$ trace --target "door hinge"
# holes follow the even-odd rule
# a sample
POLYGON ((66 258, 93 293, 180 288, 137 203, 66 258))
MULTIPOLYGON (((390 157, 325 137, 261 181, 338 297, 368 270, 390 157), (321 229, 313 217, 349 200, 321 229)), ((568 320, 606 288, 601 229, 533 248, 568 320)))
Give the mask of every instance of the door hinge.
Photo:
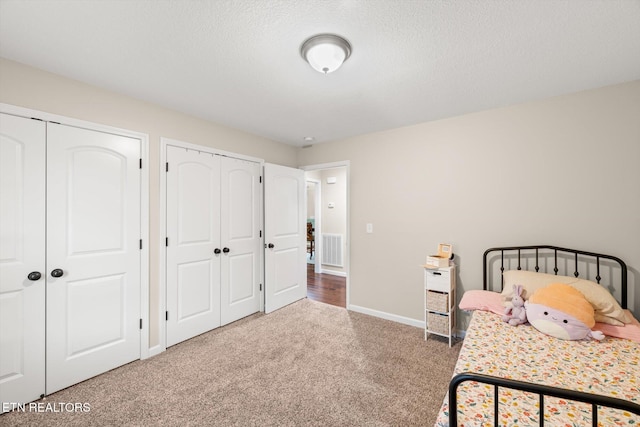
POLYGON ((262 183, 262 176, 259 177, 259 182, 262 183))
POLYGON ((260 230, 259 235, 260 239, 262 236, 262 230, 260 230))
POLYGON ((142 330, 143 326, 143 321, 141 318, 139 322, 140 330, 142 330))
POLYGON ((139 161, 139 169, 142 169, 142 158, 140 158, 139 161))
POLYGON ((60 125, 61 125, 61 123, 53 121, 49 121, 49 123, 60 125))
POLYGON ((260 285, 259 290, 262 291, 262 283, 260 283, 260 285))
POLYGON ((165 313, 165 320, 168 321, 169 319, 169 313, 167 310, 165 313))
POLYGON ((165 171, 168 172, 169 170, 169 164, 167 161, 166 164, 165 171))
POLYGON ((168 247, 168 237, 166 237, 165 240, 165 246, 168 247))
POLYGON ((140 239, 139 244, 139 249, 142 250, 143 246, 142 239, 140 239))
POLYGON ((45 120, 39 119, 41 118, 31 117, 32 120, 43 121, 45 120))

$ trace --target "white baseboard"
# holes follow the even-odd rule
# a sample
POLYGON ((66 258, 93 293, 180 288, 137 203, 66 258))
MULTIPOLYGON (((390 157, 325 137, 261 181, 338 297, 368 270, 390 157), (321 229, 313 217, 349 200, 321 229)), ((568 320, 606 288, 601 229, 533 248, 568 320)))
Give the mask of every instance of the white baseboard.
MULTIPOLYGON (((419 320, 397 315, 372 309, 360 306, 354 305, 349 305, 348 310, 360 313, 365 314, 384 319, 411 326, 417 327, 423 329, 425 328, 425 324, 424 320, 419 320)), ((465 338, 466 331, 462 330, 456 329, 453 336, 461 339, 465 338)))
POLYGON ((165 351, 160 345, 155 345, 157 346, 151 347, 149 348, 148 353, 148 357, 152 357, 157 355, 160 354, 165 351))
POLYGON ((324 274, 334 275, 336 276, 343 277, 347 277, 347 276, 346 272, 340 272, 332 270, 321 269, 321 273, 324 274))
POLYGON ((368 308, 355 305, 349 305, 348 310, 360 313, 365 314, 384 319, 393 321, 399 323, 424 329, 426 323, 422 320, 418 320, 402 316, 380 311, 368 308))

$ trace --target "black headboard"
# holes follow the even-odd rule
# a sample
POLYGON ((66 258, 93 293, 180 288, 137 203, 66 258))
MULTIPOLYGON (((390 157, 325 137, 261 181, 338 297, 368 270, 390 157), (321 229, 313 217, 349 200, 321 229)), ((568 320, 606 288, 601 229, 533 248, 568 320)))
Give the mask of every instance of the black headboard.
POLYGON ((545 258, 553 256, 553 272, 557 275, 559 270, 558 265, 558 256, 565 258, 569 257, 573 258, 574 268, 573 274, 576 278, 580 276, 578 257, 582 261, 587 260, 590 265, 595 264, 596 270, 595 282, 600 283, 601 278, 600 274, 601 260, 603 259, 612 261, 618 264, 621 271, 621 283, 620 287, 621 293, 621 307, 627 309, 627 265, 619 258, 614 256, 590 252, 547 245, 536 245, 534 246, 519 246, 490 248, 485 251, 483 257, 483 289, 487 291, 489 282, 488 259, 489 255, 493 253, 500 252, 500 272, 504 274, 505 266, 505 254, 510 259, 514 259, 517 252, 517 270, 522 270, 521 264, 524 257, 531 259, 535 254, 535 264, 534 271, 540 272, 539 258, 544 256, 545 258))

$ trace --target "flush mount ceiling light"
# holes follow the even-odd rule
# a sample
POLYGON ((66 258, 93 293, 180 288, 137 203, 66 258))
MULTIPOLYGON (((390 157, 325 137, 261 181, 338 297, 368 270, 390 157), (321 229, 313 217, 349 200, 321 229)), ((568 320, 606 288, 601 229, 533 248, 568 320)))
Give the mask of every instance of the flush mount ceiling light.
POLYGON ((349 57, 351 53, 351 46, 349 42, 340 36, 332 34, 319 34, 308 39, 302 44, 300 52, 303 58, 317 71, 326 74, 330 73, 338 69, 349 57))

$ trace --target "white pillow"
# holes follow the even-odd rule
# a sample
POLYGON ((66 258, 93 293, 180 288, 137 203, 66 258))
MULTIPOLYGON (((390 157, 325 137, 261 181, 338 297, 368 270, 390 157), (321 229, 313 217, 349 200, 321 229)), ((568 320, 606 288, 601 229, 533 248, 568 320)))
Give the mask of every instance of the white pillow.
POLYGON ((513 284, 519 284, 523 286, 523 298, 526 300, 538 289, 553 283, 560 283, 567 284, 575 288, 584 294, 585 298, 589 301, 594 308, 595 314, 595 319, 597 322, 620 326, 630 322, 625 312, 620 306, 612 295, 602 286, 594 282, 569 276, 557 276, 552 274, 538 273, 532 271, 516 270, 510 270, 503 273, 504 285, 502 293, 502 298, 504 306, 510 306, 513 295, 513 284))

